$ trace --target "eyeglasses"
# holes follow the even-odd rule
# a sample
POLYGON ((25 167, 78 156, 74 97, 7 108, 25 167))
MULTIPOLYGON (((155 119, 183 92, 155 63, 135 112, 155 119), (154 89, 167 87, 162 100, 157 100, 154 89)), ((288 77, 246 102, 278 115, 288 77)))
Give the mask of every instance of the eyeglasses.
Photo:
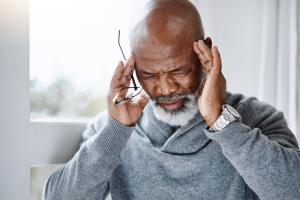
MULTIPOLYGON (((113 100, 113 101, 115 105, 121 105, 119 104, 124 103, 131 100, 142 92, 142 90, 143 90, 141 86, 137 86, 136 82, 133 75, 134 74, 130 74, 131 78, 133 85, 134 86, 126 87, 122 88, 120 92, 124 90, 127 90, 127 96, 119 100, 118 101, 118 96, 117 94, 113 100)), ((118 45, 120 49, 122 54, 125 61, 127 60, 124 53, 120 43, 120 29, 118 32, 118 45)))

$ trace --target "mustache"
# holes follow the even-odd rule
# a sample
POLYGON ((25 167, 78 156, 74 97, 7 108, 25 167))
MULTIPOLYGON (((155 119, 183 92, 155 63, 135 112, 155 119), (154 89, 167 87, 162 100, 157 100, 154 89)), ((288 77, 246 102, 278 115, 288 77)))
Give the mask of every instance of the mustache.
POLYGON ((154 97, 152 100, 156 103, 167 103, 177 101, 188 97, 190 95, 188 94, 173 94, 171 95, 166 96, 162 96, 154 97))

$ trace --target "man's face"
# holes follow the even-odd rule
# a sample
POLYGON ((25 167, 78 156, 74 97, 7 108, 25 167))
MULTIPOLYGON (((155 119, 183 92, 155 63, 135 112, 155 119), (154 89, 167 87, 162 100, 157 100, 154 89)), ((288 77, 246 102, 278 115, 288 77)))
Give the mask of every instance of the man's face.
POLYGON ((199 92, 201 72, 201 66, 192 48, 192 44, 180 45, 149 44, 145 43, 134 53, 136 64, 136 71, 138 79, 146 93, 150 96, 151 100, 155 103, 155 106, 159 107, 169 114, 174 115, 178 114, 181 112, 187 111, 187 107, 194 109, 199 92), (191 108, 191 104, 193 104, 193 108, 191 108))

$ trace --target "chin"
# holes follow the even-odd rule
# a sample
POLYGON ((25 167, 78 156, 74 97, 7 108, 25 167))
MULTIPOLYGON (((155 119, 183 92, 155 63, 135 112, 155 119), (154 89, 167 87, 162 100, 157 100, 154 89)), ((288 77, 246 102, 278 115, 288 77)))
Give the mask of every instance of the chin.
POLYGON ((197 100, 195 96, 194 95, 190 95, 188 99, 184 103, 181 107, 175 109, 169 110, 162 107, 158 104, 152 100, 150 101, 152 105, 153 109, 154 116, 159 120, 172 126, 186 126, 194 117, 199 111, 198 110, 197 100))

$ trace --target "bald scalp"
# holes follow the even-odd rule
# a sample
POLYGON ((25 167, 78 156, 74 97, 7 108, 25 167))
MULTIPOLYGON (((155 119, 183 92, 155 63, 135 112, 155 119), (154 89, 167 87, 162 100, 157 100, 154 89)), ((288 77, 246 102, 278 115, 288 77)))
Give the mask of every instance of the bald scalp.
MULTIPOLYGON (((142 15, 140 19, 134 26, 131 31, 130 36, 130 45, 133 53, 138 51, 142 48, 149 46, 153 48, 157 46, 159 48, 162 44, 164 47, 168 46, 172 47, 177 46, 178 48, 182 48, 186 45, 191 45, 193 41, 204 39, 204 32, 200 16, 197 10, 193 4, 187 0, 150 0, 149 2, 142 11, 142 15)), ((174 48, 171 50, 174 51, 174 48)))

